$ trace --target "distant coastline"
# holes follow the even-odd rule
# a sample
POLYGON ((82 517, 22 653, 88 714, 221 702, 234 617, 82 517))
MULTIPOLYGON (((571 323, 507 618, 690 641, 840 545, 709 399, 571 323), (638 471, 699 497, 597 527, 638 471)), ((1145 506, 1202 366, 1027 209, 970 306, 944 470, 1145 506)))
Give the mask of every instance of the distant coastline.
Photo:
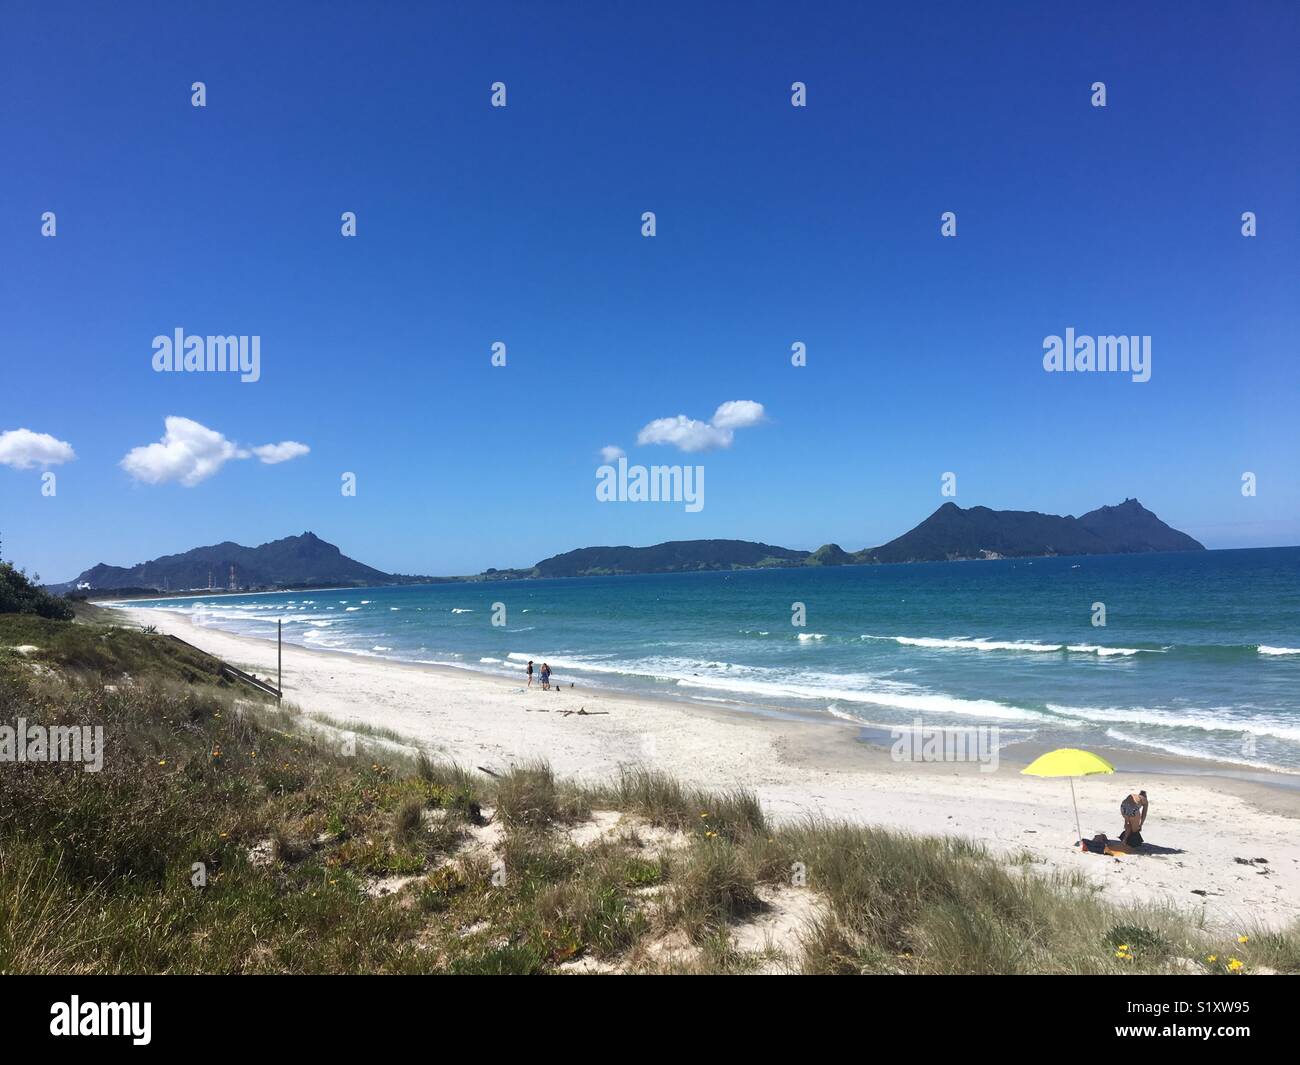
POLYGON ((1078 518, 1027 511, 997 511, 978 506, 964 509, 949 501, 907 533, 883 545, 850 553, 832 542, 810 551, 736 539, 671 541, 645 547, 603 546, 581 548, 549 557, 528 568, 489 568, 478 574, 448 577, 391 574, 358 562, 310 531, 250 548, 230 542, 200 548, 123 568, 100 563, 65 584, 47 585, 48 590, 81 598, 121 588, 125 597, 154 597, 158 594, 198 595, 259 590, 302 591, 344 587, 373 587, 565 577, 611 576, 660 573, 864 565, 934 561, 963 561, 1206 550, 1197 540, 1167 525, 1133 498, 1115 506, 1103 506, 1078 518))

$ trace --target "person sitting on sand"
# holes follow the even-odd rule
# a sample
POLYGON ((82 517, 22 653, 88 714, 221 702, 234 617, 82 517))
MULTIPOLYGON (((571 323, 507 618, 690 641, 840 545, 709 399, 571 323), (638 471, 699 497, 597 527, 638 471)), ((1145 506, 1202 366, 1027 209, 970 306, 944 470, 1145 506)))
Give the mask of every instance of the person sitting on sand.
POLYGON ((531 687, 533 681, 534 667, 533 660, 528 660, 526 672, 528 680, 527 683, 527 687, 531 687))
POLYGON ((540 671, 542 690, 547 691, 550 687, 550 668, 548 664, 543 662, 540 671))
POLYGON ((1142 790, 1135 794, 1129 794, 1121 803, 1121 811, 1124 821, 1124 828, 1119 837, 1120 841, 1130 846, 1141 846, 1142 842, 1141 830, 1145 823, 1149 810, 1149 805, 1146 792, 1142 790))

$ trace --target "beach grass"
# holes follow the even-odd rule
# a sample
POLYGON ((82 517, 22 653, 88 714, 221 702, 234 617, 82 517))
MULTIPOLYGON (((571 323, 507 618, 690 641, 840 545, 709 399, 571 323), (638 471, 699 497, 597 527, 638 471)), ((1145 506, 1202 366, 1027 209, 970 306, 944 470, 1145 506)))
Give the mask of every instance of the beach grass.
POLYGON ((710 793, 686 787, 668 774, 638 767, 623 769, 614 785, 588 789, 590 802, 604 804, 642 816, 652 823, 702 835, 717 834, 733 840, 762 834, 767 830, 766 818, 755 796, 748 792, 710 793))
POLYGON ((542 973, 580 971, 655 972, 959 973, 1300 972, 1300 928, 1211 930, 1197 916, 1166 907, 1110 905, 1084 877, 1053 876, 955 837, 922 837, 819 819, 773 824, 749 792, 708 793, 649 770, 630 768, 606 784, 582 787, 558 778, 543 761, 524 762, 494 776, 432 757, 392 735, 338 743, 341 730, 222 682, 203 657, 145 632, 3 615, 0 646, 38 649, 0 652, 0 724, 102 725, 106 739, 102 772, 72 764, 0 763, 0 971, 14 973, 542 973))
POLYGON ((511 768, 496 781, 495 792, 496 811, 508 827, 542 829, 583 819, 591 812, 587 797, 582 791, 558 784, 548 764, 536 759, 511 768))

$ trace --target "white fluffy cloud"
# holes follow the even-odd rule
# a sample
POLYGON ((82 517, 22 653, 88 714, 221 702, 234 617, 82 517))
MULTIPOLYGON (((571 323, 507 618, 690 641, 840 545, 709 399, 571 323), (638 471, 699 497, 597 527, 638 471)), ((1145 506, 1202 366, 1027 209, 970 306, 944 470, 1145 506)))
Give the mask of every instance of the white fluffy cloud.
POLYGON ((294 441, 284 441, 279 443, 254 446, 251 450, 264 464, 275 464, 287 461, 309 453, 310 449, 307 445, 294 441))
POLYGON ((38 466, 45 468, 74 460, 76 456, 71 445, 48 434, 34 432, 25 428, 0 432, 0 465, 5 465, 18 469, 27 469, 38 466))
POLYGON ((735 400, 725 402, 718 407, 713 416, 712 426, 723 429, 738 429, 752 426, 761 422, 764 417, 764 408, 762 404, 751 400, 735 400))
POLYGON ((132 449, 121 461, 122 468, 137 480, 153 484, 179 480, 184 486, 193 486, 213 475, 232 459, 247 457, 249 453, 242 450, 222 434, 190 419, 170 415, 165 420, 165 433, 161 441, 132 449))
POLYGON ((731 447, 734 440, 734 430, 758 424, 764 417, 764 408, 762 404, 749 400, 733 400, 720 404, 709 423, 681 415, 653 420, 641 429, 637 439, 639 444, 665 444, 674 446, 685 452, 699 452, 731 447))
POLYGON ((729 429, 719 429, 708 423, 688 418, 684 414, 673 417, 656 419, 642 428, 638 435, 638 444, 669 444, 687 452, 705 451, 729 447, 734 439, 734 433, 729 429))
POLYGON ((229 461, 257 456, 265 463, 278 463, 306 454, 310 448, 293 441, 243 448, 220 433, 190 419, 170 415, 165 420, 165 433, 160 441, 132 449, 121 461, 120 466, 136 480, 154 484, 178 481, 184 486, 191 487, 214 475, 229 461))
POLYGON ((626 452, 620 447, 616 445, 606 445, 600 449, 600 453, 604 462, 609 463, 626 456, 626 452))

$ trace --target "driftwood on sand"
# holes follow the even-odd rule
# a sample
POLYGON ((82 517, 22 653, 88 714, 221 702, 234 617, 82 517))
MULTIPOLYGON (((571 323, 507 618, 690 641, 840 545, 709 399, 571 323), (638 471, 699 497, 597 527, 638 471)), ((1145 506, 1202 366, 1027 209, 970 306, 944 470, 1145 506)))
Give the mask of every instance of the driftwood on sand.
MULTIPOLYGON (((577 710, 570 709, 554 711, 563 716, 575 715, 582 716, 597 716, 608 715, 609 711, 586 711, 584 707, 577 710)), ((549 713, 554 712, 548 708, 525 708, 525 712, 549 713)))

